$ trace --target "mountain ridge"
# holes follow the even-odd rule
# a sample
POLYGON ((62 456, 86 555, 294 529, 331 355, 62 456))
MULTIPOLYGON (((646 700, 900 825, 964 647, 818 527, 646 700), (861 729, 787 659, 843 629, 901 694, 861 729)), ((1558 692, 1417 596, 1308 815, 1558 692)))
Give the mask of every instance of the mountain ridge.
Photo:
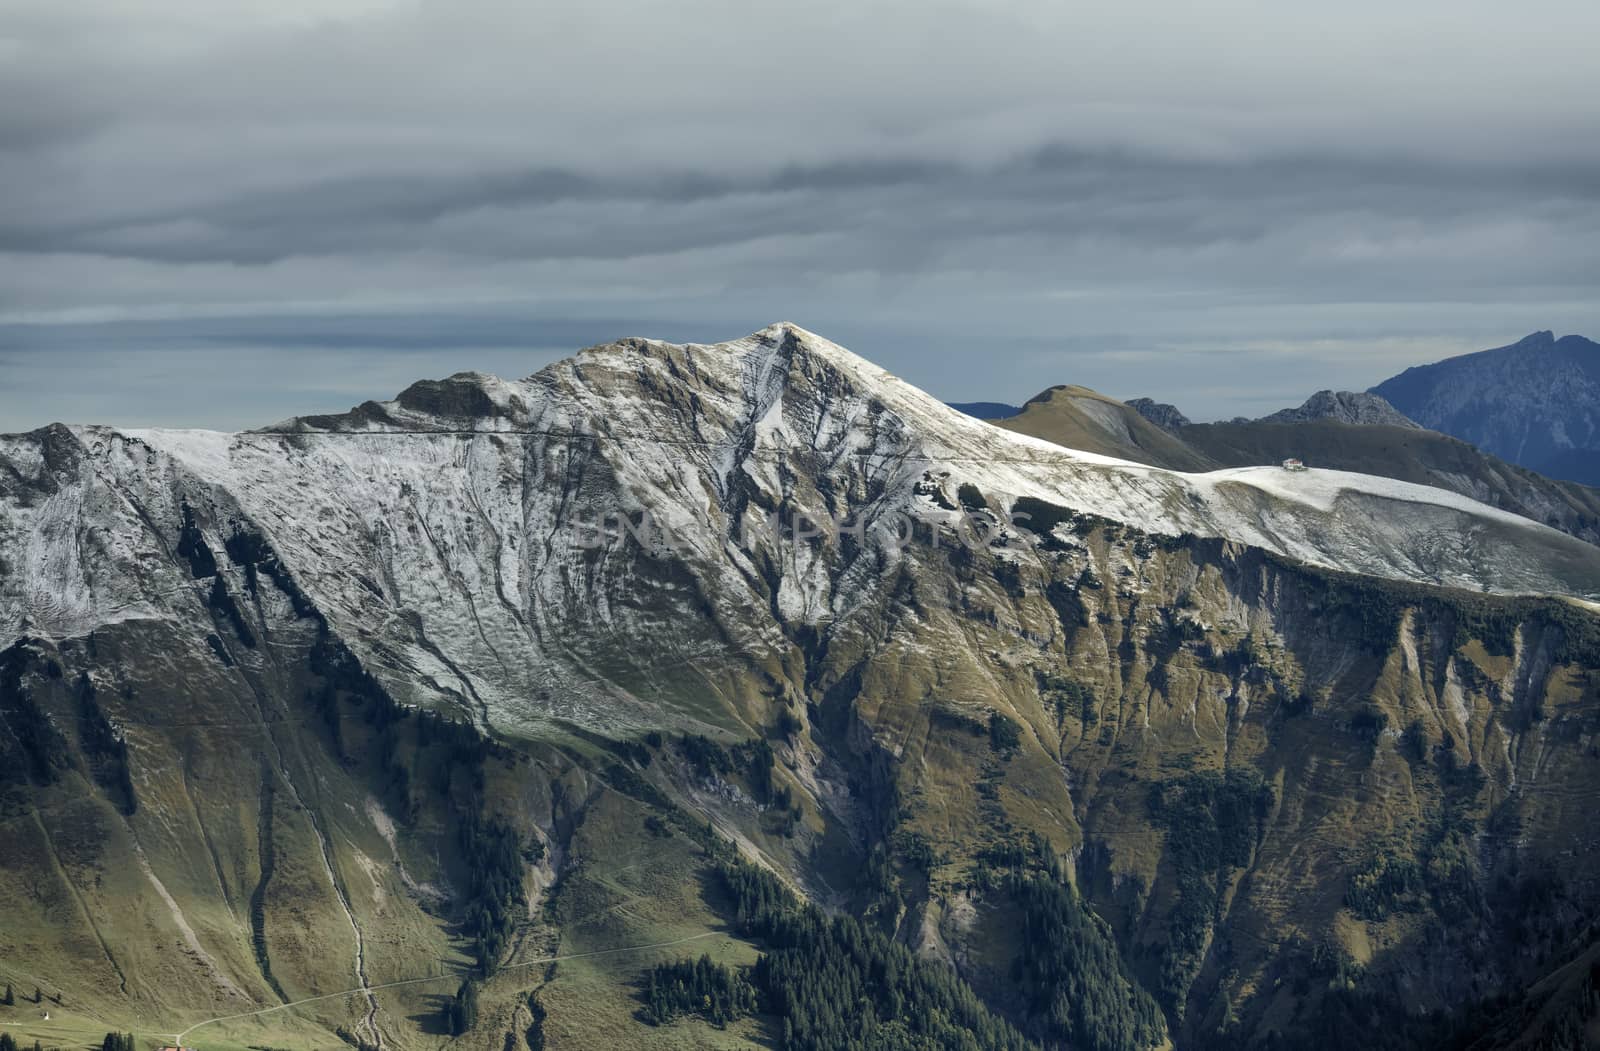
POLYGON ((1420 426, 1407 418, 1381 397, 1369 392, 1336 391, 1325 389, 1314 394, 1298 408, 1285 409, 1261 418, 1254 422, 1269 423, 1293 423, 1327 419, 1349 424, 1415 427, 1420 426))
POLYGON ((1576 334, 1557 338, 1546 329, 1507 345, 1410 368, 1370 389, 1408 416, 1427 427, 1457 436, 1503 458, 1553 476, 1592 485, 1600 482, 1600 345, 1576 334))
POLYGON ((811 1020, 779 996, 770 1015, 647 1026, 638 1015, 652 960, 570 957, 706 933, 706 950, 741 974, 777 947, 727 908, 730 855, 770 869, 813 902, 934 962, 1042 1046, 1077 1039, 1107 1048, 1312 1040, 1358 1008, 1401 1033, 1419 1009, 1463 1011, 1470 982, 1511 996, 1547 974, 1570 937, 1512 908, 1537 866, 1568 916, 1600 915, 1581 877, 1599 849, 1583 822, 1597 776, 1589 755, 1600 620, 1561 599, 1483 593, 1482 589, 1588 595, 1589 549, 1557 532, 1442 490, 1326 470, 1232 469, 1190 475, 1057 446, 968 418, 810 332, 782 324, 718 346, 619 340, 512 382, 477 376, 408 387, 411 396, 241 434, 62 427, 0 438, 0 820, 20 831, 0 891, 17 905, 0 931, 0 977, 64 987, 70 1013, 185 1023, 348 988, 372 990, 218 1028, 241 1047, 329 1044, 340 1028, 398 1050, 437 1048, 450 992, 378 988, 444 958, 471 972, 476 1024, 456 1039, 487 1051, 548 1038, 553 1047, 770 1045, 811 1020), (1414 888, 1406 865, 1449 877, 1414 888), (553 972, 518 961, 568 956, 553 972))

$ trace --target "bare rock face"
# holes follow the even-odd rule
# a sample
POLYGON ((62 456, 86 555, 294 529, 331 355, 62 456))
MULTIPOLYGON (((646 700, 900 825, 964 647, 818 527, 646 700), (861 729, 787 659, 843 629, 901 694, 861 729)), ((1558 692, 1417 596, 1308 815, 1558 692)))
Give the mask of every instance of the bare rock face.
POLYGON ((1128 400, 1126 404, 1147 420, 1159 427, 1173 433, 1192 422, 1174 405, 1158 402, 1146 397, 1128 400))
POLYGON ((1371 393, 1324 390, 1316 393, 1298 408, 1286 409, 1262 418, 1260 422, 1277 423, 1294 423, 1325 420, 1357 425, 1378 425, 1417 428, 1417 424, 1403 415, 1381 397, 1371 393))

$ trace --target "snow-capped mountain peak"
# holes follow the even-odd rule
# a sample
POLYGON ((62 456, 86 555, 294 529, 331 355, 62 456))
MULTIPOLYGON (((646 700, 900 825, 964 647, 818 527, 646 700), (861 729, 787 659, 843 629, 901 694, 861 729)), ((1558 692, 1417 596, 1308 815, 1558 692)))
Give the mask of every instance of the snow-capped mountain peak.
MULTIPOLYGON (((640 701, 624 684, 643 674, 626 640, 648 637, 689 663, 735 652, 745 661, 777 660, 797 626, 834 624, 883 591, 900 572, 942 565, 960 532, 958 505, 978 497, 987 515, 1006 515, 1022 498, 1124 524, 1151 535, 1216 537, 1321 566, 1392 579, 1488 590, 1600 597, 1600 563, 1589 544, 1442 490, 1342 472, 1287 473, 1275 465, 1191 475, 1075 451, 973 420, 851 352, 788 323, 714 346, 629 339, 589 349, 518 381, 471 373, 414 384, 394 399, 246 433, 65 428, 0 439, 5 484, 0 534, 0 645, 22 633, 77 635, 111 619, 190 616, 208 602, 175 552, 204 540, 228 579, 265 552, 395 695, 415 703, 452 704, 496 724, 560 712, 556 699, 530 707, 527 698, 588 698, 574 718, 628 722, 640 701), (825 530, 794 538, 796 520, 898 530, 912 539, 888 551, 869 529, 854 544, 825 530), (790 525, 789 535, 761 528, 773 516, 790 525)), ((1013 530, 984 556, 1019 566, 1075 556, 1070 535, 1046 551, 1013 530)))

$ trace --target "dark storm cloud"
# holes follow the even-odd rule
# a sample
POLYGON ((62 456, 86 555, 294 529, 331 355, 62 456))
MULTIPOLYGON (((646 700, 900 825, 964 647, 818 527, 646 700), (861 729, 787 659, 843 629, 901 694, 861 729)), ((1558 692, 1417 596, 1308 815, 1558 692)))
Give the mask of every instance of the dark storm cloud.
POLYGON ((289 189, 247 194, 209 205, 119 216, 73 225, 51 216, 32 216, 0 229, 0 251, 78 253, 166 261, 260 263, 296 256, 388 251, 421 243, 464 254, 602 258, 716 244, 770 234, 816 232, 823 214, 781 204, 805 196, 854 194, 904 186, 927 186, 951 182, 955 170, 923 163, 893 162, 786 168, 766 177, 737 179, 694 173, 647 173, 631 178, 600 178, 565 170, 430 176, 362 176, 315 182, 289 189), (449 218, 477 212, 546 209, 559 205, 592 207, 598 229, 575 231, 576 240, 560 240, 530 223, 523 240, 439 228, 449 218), (662 229, 649 229, 657 214, 627 221, 624 229, 605 230, 607 209, 625 203, 657 206, 662 229), (673 227, 674 210, 710 206, 693 217, 698 231, 673 227), (736 201, 759 202, 755 209, 738 209, 736 201))
POLYGON ((436 364, 467 367, 467 350, 547 349, 624 332, 718 339, 780 316, 810 324, 940 393, 1015 398, 1062 380, 1177 398, 1197 416, 1291 402, 1314 386, 1361 386, 1423 358, 1504 342, 1536 327, 1600 332, 1600 103, 1587 42, 1600 32, 1600 9, 1588 4, 1356 3, 1315 13, 1280 4, 879 2, 766 5, 705 0, 669 5, 605 0, 563 7, 498 0, 328 0, 228 5, 226 18, 203 0, 13 0, 0 37, 0 368, 26 361, 33 386, 0 404, 0 430, 49 411, 52 360, 134 371, 158 352, 217 362, 294 347, 338 349, 344 368, 375 352, 455 348, 436 364))
POLYGON ((72 227, 47 216, 0 230, 0 251, 86 254, 161 262, 259 264, 301 256, 366 254, 429 249, 460 256, 516 259, 621 258, 727 245, 759 238, 873 234, 879 250, 870 253, 875 267, 888 271, 916 270, 940 255, 986 239, 1018 238, 1055 243, 1090 238, 1170 250, 1259 240, 1296 222, 1320 217, 1438 224, 1529 213, 1593 224, 1600 189, 1600 170, 1586 165, 1461 170, 1435 164, 1296 158, 1241 165, 1099 154, 1054 146, 985 170, 912 162, 789 167, 772 175, 737 178, 663 172, 607 179, 559 169, 497 174, 353 177, 234 197, 211 205, 118 217, 72 227))

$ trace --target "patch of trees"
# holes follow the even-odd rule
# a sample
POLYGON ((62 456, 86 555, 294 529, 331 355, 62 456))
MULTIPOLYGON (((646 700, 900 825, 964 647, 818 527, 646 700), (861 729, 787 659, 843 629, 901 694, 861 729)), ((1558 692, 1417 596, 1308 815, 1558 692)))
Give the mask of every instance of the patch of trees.
POLYGON ((1510 656, 1514 652, 1516 631, 1522 619, 1514 609, 1505 605, 1474 601, 1463 601, 1447 606, 1434 605, 1430 612, 1447 614, 1453 623, 1452 648, 1458 649, 1474 639, 1478 640, 1488 654, 1496 656, 1510 656))
POLYGON ((460 1036, 466 1033, 476 1025, 478 1017, 478 986, 471 978, 460 986, 457 993, 446 1005, 446 1023, 452 1036, 460 1036))
POLYGON ((754 797, 761 803, 766 803, 772 800, 775 788, 774 774, 775 756, 771 745, 764 739, 757 739, 745 747, 746 755, 745 767, 747 779, 754 797))
POLYGON ((1559 600, 1446 593, 1422 585, 1362 578, 1291 563, 1278 555, 1263 554, 1267 562, 1306 581, 1324 613, 1348 617, 1356 622, 1356 635, 1366 650, 1381 655, 1394 642, 1402 613, 1408 605, 1424 609, 1434 616, 1451 616, 1454 627, 1454 647, 1476 638, 1491 654, 1508 655, 1513 649, 1516 628, 1527 624, 1552 634, 1552 656, 1555 663, 1592 667, 1600 665, 1600 617, 1559 600))
POLYGON ((603 769, 603 777, 611 787, 617 791, 655 807, 662 807, 670 805, 670 800, 662 791, 643 777, 635 769, 620 761, 609 761, 603 769))
POLYGON ((900 829, 893 834, 892 841, 896 857, 904 864, 925 876, 930 874, 938 867, 948 862, 948 857, 936 851, 932 843, 926 835, 918 831, 909 829, 900 829))
POLYGON ((899 881, 887 851, 882 844, 877 844, 870 851, 856 881, 856 889, 862 904, 860 915, 864 922, 892 936, 899 922, 903 904, 899 881))
POLYGON ((714 963, 706 953, 697 960, 685 960, 657 965, 648 972, 644 982, 645 1018, 653 1025, 661 1025, 683 1016, 696 1015, 720 1028, 757 1010, 757 991, 741 970, 714 963))
POLYGON ((510 755, 506 748, 483 737, 473 726, 431 710, 409 709, 398 705, 341 642, 323 629, 308 658, 311 669, 322 681, 320 687, 307 693, 308 703, 320 714, 329 731, 335 753, 346 764, 354 761, 344 745, 344 721, 350 708, 369 729, 376 745, 366 751, 375 755, 383 781, 380 794, 392 811, 408 824, 416 815, 415 772, 428 766, 434 775, 433 788, 440 796, 451 796, 459 772, 462 776, 457 808, 476 813, 481 802, 482 766, 490 757, 510 755))
POLYGON ((1343 620, 1351 624, 1353 631, 1337 633, 1342 637, 1353 637, 1363 650, 1378 655, 1385 653, 1394 642, 1398 633, 1404 605, 1394 589, 1359 578, 1341 576, 1295 567, 1308 580, 1314 601, 1322 618, 1343 620))
POLYGON ((1363 919, 1380 922, 1395 912, 1414 910, 1419 904, 1417 898, 1423 887, 1423 874, 1417 860, 1384 851, 1374 856, 1365 867, 1351 876, 1346 888, 1345 905, 1363 919))
POLYGON ((1223 890, 1232 870, 1248 866, 1275 798, 1272 790, 1255 770, 1237 769, 1224 773, 1210 771, 1191 773, 1181 779, 1153 785, 1148 805, 1154 822, 1167 831, 1166 855, 1175 872, 1178 900, 1168 917, 1168 937, 1159 957, 1159 997, 1176 1013, 1182 1013, 1188 990, 1201 966, 1209 933, 1219 914, 1223 890))
POLYGON ((563 719, 560 724, 564 731, 641 768, 648 768, 654 759, 652 748, 659 749, 664 741, 659 731, 648 734, 643 740, 621 740, 609 737, 563 719))
POLYGON ((1012 977, 1027 1007, 1032 1034, 1048 1046, 1062 1046, 1089 1051, 1124 1051, 1153 1047, 1164 1040, 1165 1026, 1160 1007, 1127 971, 1108 927, 1091 913, 1070 887, 1042 875, 1016 875, 1009 881, 1008 890, 1022 910, 1023 925, 1012 977))
POLYGON ((1388 727, 1388 715, 1375 704, 1369 703, 1356 712, 1349 721, 1349 729, 1356 736, 1369 741, 1376 741, 1388 727))
POLYGON ((731 899, 738 929, 765 944, 767 950, 749 974, 765 1011, 780 1017, 785 1051, 854 1051, 858 1049, 961 1049, 965 1051, 1017 1051, 1034 1046, 1013 1025, 993 1014, 951 970, 918 958, 881 932, 848 916, 829 917, 813 906, 801 903, 777 877, 724 851, 716 870, 731 899))
POLYGON ((1043 696, 1053 708, 1058 724, 1069 715, 1077 717, 1085 728, 1094 726, 1099 720, 1096 709, 1097 699, 1092 688, 1071 678, 1051 675, 1042 677, 1039 684, 1043 696))
POLYGON ((516 908, 527 904, 522 880, 523 861, 521 840, 516 831, 499 818, 482 823, 474 811, 459 818, 458 844, 468 871, 468 899, 470 903, 463 931, 473 941, 473 951, 484 974, 492 974, 511 929, 516 908))
POLYGON ((132 1033, 108 1032, 101 1043, 101 1051, 135 1051, 135 1041, 132 1033))
POLYGON ((957 492, 957 500, 963 510, 974 513, 989 509, 989 502, 978 486, 970 482, 959 484, 957 492))
MULTIPOLYGON (((1561 947, 1539 948, 1539 941, 1524 937, 1515 925, 1501 932, 1516 961, 1528 964, 1512 984, 1489 996, 1467 996, 1450 1010, 1417 1014, 1414 1001, 1383 973, 1367 972, 1335 943, 1326 940, 1309 948, 1303 942, 1284 954, 1283 965, 1292 978, 1294 992, 1305 999, 1289 1034, 1274 1033, 1247 1046, 1262 1051, 1287 1051, 1291 1048, 1333 1046, 1357 1032, 1372 1051, 1476 1051, 1501 1047, 1576 1048, 1592 1046, 1586 1031, 1600 1010, 1600 962, 1593 949, 1600 925, 1592 921, 1574 928, 1570 912, 1551 928, 1559 928, 1561 947)), ((1507 890, 1513 896, 1501 906, 1518 907, 1529 897, 1548 922, 1551 909, 1537 878, 1507 890)), ((1459 930, 1467 942, 1483 937, 1483 928, 1474 926, 1459 930)), ((1217 1048, 1240 1046, 1237 1040, 1212 1043, 1217 1048)))
MULTIPOLYGON (((763 804, 773 804, 784 810, 790 810, 791 797, 786 787, 780 787, 775 779, 776 757, 771 745, 765 738, 757 738, 728 748, 703 735, 686 735, 679 739, 679 748, 697 775, 704 779, 725 778, 742 775, 754 799, 763 804)), ((797 811, 794 820, 799 821, 797 811)))
POLYGON ((1001 712, 991 712, 988 722, 988 732, 991 746, 996 752, 1008 757, 1019 749, 1021 744, 1021 730, 1016 722, 1001 712))
POLYGON ((679 746, 685 758, 701 778, 724 777, 731 775, 735 765, 732 757, 722 745, 702 735, 686 735, 679 739, 679 746))
MULTIPOLYGON (((1586 968, 1579 965, 1574 976, 1548 992, 1538 991, 1538 986, 1486 1000, 1465 1022, 1458 1022, 1455 1029, 1477 1037, 1474 1047, 1533 1046, 1544 1048, 1585 1048, 1593 1046, 1593 1021, 1600 1012, 1600 960, 1591 960, 1586 968)), ((1456 1041, 1457 1046, 1465 1046, 1467 1040, 1456 1041)))
POLYGON ((1048 536, 1059 524, 1072 522, 1076 516, 1071 509, 1039 499, 1025 496, 1017 499, 1012 505, 1011 512, 1018 525, 1039 536, 1048 536))

